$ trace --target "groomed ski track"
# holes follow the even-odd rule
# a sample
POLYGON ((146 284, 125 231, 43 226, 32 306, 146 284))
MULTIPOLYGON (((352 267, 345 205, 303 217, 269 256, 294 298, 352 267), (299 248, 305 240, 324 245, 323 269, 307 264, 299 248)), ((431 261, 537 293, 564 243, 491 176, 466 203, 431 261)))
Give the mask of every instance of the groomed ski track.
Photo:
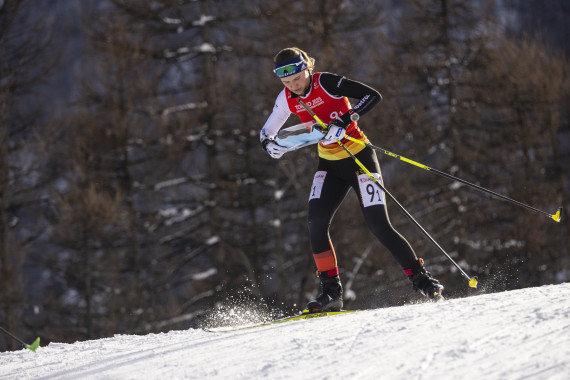
POLYGON ((300 379, 570 379, 570 283, 565 283, 450 300, 436 304, 428 303, 373 310, 291 322, 220 334, 214 334, 196 329, 141 336, 120 335, 110 338, 66 344, 54 343, 38 349, 36 353, 26 350, 0 353, 0 379, 300 379))

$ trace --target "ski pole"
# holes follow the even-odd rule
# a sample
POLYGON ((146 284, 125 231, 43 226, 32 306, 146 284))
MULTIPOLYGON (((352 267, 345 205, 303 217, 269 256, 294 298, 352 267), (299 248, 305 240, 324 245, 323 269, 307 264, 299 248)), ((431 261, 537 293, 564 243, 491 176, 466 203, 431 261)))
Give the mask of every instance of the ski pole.
POLYGON ((27 344, 23 341, 2 327, 0 325, 0 330, 6 334, 10 337, 17 341, 21 344, 26 348, 34 352, 36 352, 36 350, 39 346, 40 342, 40 338, 38 337, 31 345, 27 344))
MULTIPOLYGON (((355 162, 372 180, 398 207, 408 218, 418 228, 453 264, 468 281, 470 287, 475 288, 477 287, 477 277, 470 277, 435 240, 395 198, 392 194, 385 189, 385 188, 376 178, 346 147, 339 139, 335 139, 338 144, 346 151, 355 162)), ((326 131, 327 126, 300 98, 298 101, 307 111, 321 126, 326 131)))
POLYGON ((398 207, 420 230, 424 234, 452 263, 462 274, 468 281, 470 287, 477 288, 477 277, 470 277, 453 259, 435 240, 395 198, 392 194, 385 189, 385 188, 374 176, 342 143, 339 139, 335 139, 340 146, 350 155, 357 164, 379 187, 398 207))
POLYGON ((528 205, 505 196, 488 189, 482 187, 433 168, 394 153, 384 149, 365 142, 360 140, 355 139, 350 136, 345 136, 346 139, 369 147, 387 155, 418 167, 435 173, 446 178, 462 183, 471 187, 522 207, 524 207, 533 211, 547 216, 557 222, 560 222, 562 207, 559 207, 555 214, 551 214, 528 205))

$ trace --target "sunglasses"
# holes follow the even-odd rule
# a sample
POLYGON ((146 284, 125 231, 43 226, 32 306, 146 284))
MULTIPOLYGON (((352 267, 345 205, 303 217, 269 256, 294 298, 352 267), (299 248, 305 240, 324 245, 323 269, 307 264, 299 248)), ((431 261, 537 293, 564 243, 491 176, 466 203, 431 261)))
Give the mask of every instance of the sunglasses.
POLYGON ((279 67, 273 70, 276 75, 281 78, 293 75, 298 73, 306 69, 307 68, 307 64, 304 60, 300 60, 299 62, 288 64, 284 66, 279 67))

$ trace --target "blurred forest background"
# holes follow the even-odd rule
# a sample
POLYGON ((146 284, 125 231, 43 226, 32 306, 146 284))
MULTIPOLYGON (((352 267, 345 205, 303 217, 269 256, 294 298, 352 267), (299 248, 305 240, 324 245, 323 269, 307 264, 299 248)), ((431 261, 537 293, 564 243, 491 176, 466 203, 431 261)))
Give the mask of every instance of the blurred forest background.
MULTIPOLYGON (((554 214, 559 205, 569 210, 570 135, 569 34, 570 4, 566 1, 379 0, 251 1, 219 0, 0 0, 0 325, 24 339, 69 342, 128 333, 140 334, 199 326, 213 314, 247 309, 290 312, 301 308, 319 290, 305 222, 308 194, 317 161, 316 147, 308 147, 273 161, 260 146, 258 135, 282 86, 272 71, 272 57, 283 47, 298 46, 317 59, 317 71, 330 71, 367 83, 380 91, 385 100, 359 123, 376 145, 554 214)), ((568 246, 570 230, 564 214, 562 223, 380 154, 386 187, 470 275, 478 275, 480 287, 473 291, 451 263, 388 201, 392 223, 407 238, 435 276, 445 284, 448 298, 570 281, 568 246)), ((364 225, 355 195, 349 195, 334 219, 331 234, 339 259, 347 309, 398 305, 421 300, 389 253, 373 238, 364 225)), ((22 347, 0 334, 0 351, 22 347)))

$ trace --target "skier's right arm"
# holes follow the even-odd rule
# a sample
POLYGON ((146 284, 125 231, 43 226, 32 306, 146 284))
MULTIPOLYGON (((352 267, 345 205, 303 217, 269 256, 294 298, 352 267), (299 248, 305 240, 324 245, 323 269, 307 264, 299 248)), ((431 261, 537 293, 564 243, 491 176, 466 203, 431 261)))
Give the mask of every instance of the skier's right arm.
POLYGON ((288 149, 279 145, 274 140, 280 128, 284 125, 291 113, 287 104, 285 95, 285 91, 282 91, 277 98, 272 112, 262 129, 260 133, 260 141, 263 147, 272 158, 280 158, 288 149))

